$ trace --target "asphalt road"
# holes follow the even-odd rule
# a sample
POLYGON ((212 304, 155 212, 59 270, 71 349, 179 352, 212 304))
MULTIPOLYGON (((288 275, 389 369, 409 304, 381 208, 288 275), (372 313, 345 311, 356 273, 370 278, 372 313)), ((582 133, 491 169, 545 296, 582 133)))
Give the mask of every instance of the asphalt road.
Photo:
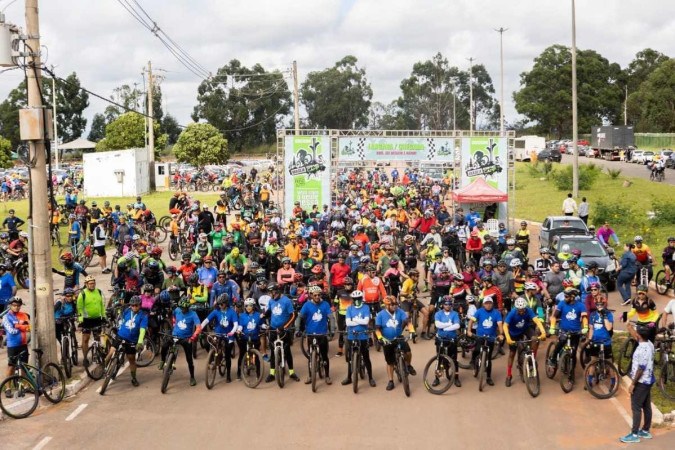
MULTIPOLYGON (((604 169, 609 168, 614 170, 618 169, 622 169, 622 176, 626 176, 643 178, 649 180, 650 172, 645 165, 619 161, 607 161, 603 159, 588 158, 584 156, 580 156, 579 159, 580 164, 586 164, 592 162, 596 164, 604 169)), ((665 184, 675 185, 675 170, 671 169, 666 169, 665 174, 665 184)), ((572 164, 574 156, 566 154, 562 154, 562 164, 572 164)))

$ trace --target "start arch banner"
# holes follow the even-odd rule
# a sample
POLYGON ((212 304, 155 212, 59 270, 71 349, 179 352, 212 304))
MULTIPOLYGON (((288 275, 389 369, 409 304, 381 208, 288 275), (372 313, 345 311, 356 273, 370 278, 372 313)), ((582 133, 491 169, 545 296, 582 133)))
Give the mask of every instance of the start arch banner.
POLYGON ((340 161, 390 161, 394 160, 413 161, 433 160, 442 161, 453 161, 455 152, 455 138, 421 137, 378 137, 366 136, 354 137, 348 136, 344 137, 340 136, 338 140, 339 153, 338 157, 340 161))

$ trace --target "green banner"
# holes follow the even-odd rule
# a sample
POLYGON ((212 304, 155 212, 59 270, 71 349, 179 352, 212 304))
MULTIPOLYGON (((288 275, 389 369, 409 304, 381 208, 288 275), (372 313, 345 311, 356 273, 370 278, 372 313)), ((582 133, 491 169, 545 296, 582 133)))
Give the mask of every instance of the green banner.
POLYGON ((328 137, 322 136, 286 136, 285 141, 285 156, 284 160, 285 182, 285 207, 286 215, 291 214, 296 202, 300 202, 301 207, 310 211, 313 205, 317 205, 320 209, 324 203, 330 205, 330 142, 328 137))

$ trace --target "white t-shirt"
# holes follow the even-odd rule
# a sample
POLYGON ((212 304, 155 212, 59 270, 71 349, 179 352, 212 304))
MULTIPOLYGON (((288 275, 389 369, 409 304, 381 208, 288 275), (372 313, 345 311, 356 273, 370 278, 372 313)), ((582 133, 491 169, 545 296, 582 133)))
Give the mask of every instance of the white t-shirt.
POLYGON ((665 313, 667 314, 671 314, 675 316, 675 299, 673 299, 669 301, 664 310, 665 313))

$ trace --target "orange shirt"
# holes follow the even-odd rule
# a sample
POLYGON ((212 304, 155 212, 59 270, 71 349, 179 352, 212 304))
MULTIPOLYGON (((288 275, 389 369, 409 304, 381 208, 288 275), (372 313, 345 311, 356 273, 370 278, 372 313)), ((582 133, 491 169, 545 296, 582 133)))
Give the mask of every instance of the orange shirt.
POLYGON ((364 276, 358 283, 357 289, 362 291, 364 294, 364 301, 367 303, 373 303, 381 301, 386 295, 384 284, 379 277, 370 278, 369 276, 364 276))

